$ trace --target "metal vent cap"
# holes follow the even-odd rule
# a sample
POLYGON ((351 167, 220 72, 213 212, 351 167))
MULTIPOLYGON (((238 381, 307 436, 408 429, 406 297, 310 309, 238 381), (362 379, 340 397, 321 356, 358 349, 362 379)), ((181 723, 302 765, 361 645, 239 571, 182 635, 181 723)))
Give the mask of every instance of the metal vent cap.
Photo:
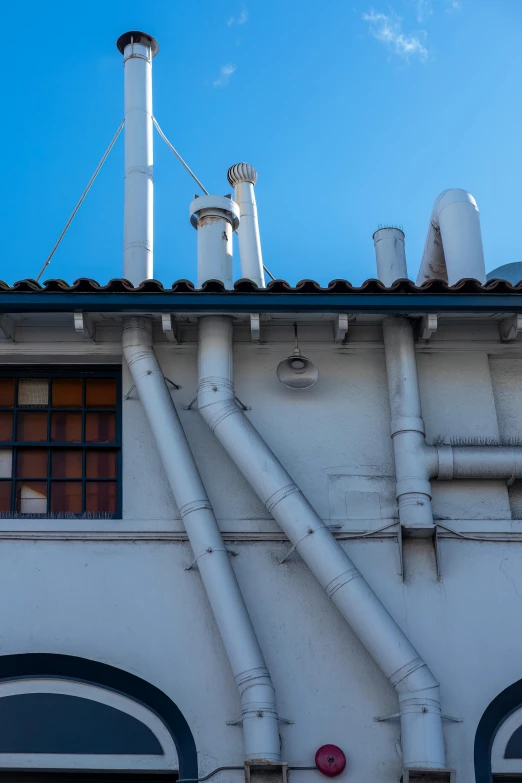
POLYGON ((245 162, 241 162, 230 167, 227 173, 227 177, 229 184, 233 187, 242 182, 249 182, 255 185, 257 178, 257 172, 253 166, 245 162))

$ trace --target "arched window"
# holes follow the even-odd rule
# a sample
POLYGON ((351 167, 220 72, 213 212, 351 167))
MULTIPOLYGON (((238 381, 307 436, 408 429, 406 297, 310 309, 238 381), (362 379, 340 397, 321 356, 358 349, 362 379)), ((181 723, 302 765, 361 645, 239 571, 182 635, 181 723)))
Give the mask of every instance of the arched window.
POLYGON ((522 679, 504 690, 492 701, 483 714, 478 726, 475 741, 475 778, 477 783, 522 783, 522 679))
POLYGON ((498 729, 494 738, 491 754, 491 763, 494 782, 506 779, 514 783, 522 783, 522 706, 508 716, 498 729), (506 774, 509 778, 503 778, 506 774))
POLYGON ((82 772, 87 770, 96 777, 95 771, 110 773, 133 771, 133 779, 140 773, 153 772, 156 779, 175 781, 181 772, 181 777, 197 777, 197 762, 194 742, 189 728, 178 708, 164 693, 145 681, 120 669, 85 659, 71 656, 27 654, 0 657, 0 769, 9 771, 38 770, 45 780, 45 770, 82 772))

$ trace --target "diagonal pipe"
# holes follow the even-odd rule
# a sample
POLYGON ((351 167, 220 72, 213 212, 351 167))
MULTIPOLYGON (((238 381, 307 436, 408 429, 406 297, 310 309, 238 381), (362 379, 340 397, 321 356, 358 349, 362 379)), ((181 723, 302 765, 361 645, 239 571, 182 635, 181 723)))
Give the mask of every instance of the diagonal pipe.
POLYGON ((170 486, 179 509, 220 634, 234 675, 241 699, 244 742, 246 760, 262 760, 276 762, 280 760, 280 743, 274 687, 226 549, 211 505, 208 498, 187 439, 168 390, 152 344, 152 324, 150 318, 132 317, 124 320, 122 341, 124 355, 157 446, 170 486))
POLYGON ((399 699, 404 767, 430 770, 446 768, 438 682, 424 661, 284 468, 235 401, 233 381, 232 320, 229 316, 208 316, 199 319, 198 379, 198 403, 200 414, 272 515, 395 689, 399 699))

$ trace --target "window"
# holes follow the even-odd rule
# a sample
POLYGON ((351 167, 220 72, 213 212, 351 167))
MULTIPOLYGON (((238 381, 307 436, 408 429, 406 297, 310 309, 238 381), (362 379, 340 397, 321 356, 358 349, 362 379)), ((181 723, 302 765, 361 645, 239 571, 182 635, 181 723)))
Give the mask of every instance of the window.
POLYGON ((118 517, 120 513, 121 433, 121 378, 119 370, 79 370, 62 368, 46 370, 0 371, 0 515, 6 517, 22 515, 45 516, 49 515, 118 517))

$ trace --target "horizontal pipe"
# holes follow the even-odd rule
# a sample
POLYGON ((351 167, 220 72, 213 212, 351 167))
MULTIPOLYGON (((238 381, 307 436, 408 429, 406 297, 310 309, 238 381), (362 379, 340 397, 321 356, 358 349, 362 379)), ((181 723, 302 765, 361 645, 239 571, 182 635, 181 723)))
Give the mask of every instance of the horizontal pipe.
POLYGON ((404 766, 428 769, 445 768, 445 758, 440 707, 439 684, 426 664, 345 552, 235 401, 232 356, 232 319, 224 316, 210 316, 199 319, 198 382, 198 404, 201 415, 318 580, 397 692, 400 706, 404 766))
POLYGON ((437 447, 437 470, 434 477, 440 480, 463 479, 511 479, 522 478, 522 446, 459 446, 443 445, 437 447))
POLYGON ((245 756, 247 760, 262 759, 273 761, 280 761, 280 745, 274 688, 246 606, 238 584, 214 514, 152 345, 152 319, 135 317, 125 320, 123 330, 123 351, 157 447, 166 474, 181 515, 218 628, 222 638, 241 698, 245 756))

